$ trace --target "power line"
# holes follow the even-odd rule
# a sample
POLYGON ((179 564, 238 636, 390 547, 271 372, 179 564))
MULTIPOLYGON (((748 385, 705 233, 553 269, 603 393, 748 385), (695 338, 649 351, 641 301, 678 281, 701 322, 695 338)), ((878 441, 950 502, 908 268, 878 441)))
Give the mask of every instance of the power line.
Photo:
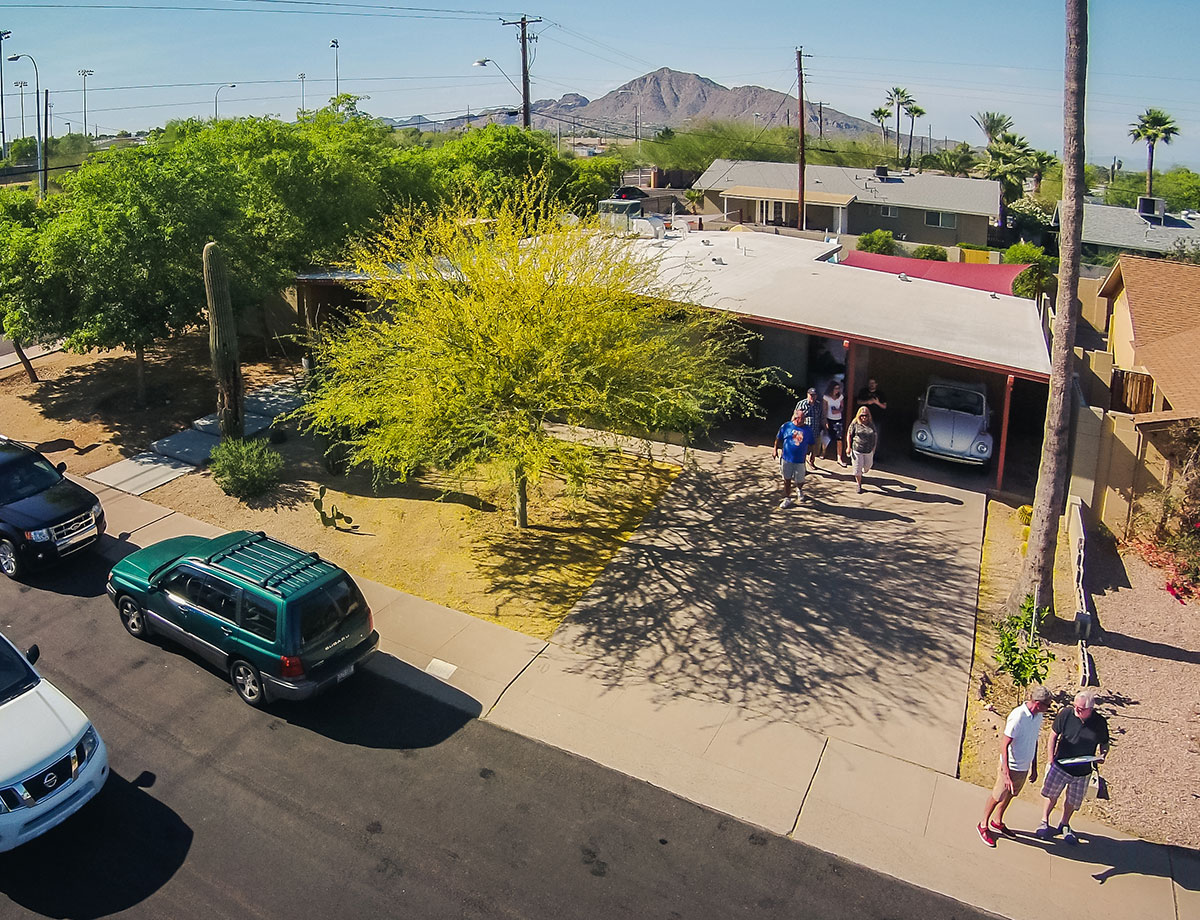
MULTIPOLYGON (((187 6, 164 4, 122 4, 112 3, 96 4, 29 2, 6 3, 7 9, 42 9, 125 11, 209 12, 216 13, 251 14, 305 15, 329 16, 331 11, 327 9, 288 9, 269 7, 252 8, 242 7, 187 6)), ((337 15, 347 17, 464 21, 489 21, 492 15, 462 14, 449 9, 442 13, 360 12, 349 10, 338 10, 337 15)), ((296 2, 296 0, 281 0, 281 2, 296 2)), ((264 0, 247 0, 260 3, 264 0)))

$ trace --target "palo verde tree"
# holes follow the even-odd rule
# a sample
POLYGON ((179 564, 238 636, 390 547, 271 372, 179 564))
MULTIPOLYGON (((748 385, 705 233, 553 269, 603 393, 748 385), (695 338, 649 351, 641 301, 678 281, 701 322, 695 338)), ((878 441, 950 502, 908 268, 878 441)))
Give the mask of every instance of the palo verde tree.
POLYGON ((378 477, 404 481, 424 466, 458 474, 486 462, 498 464, 512 479, 516 525, 527 526, 528 489, 550 470, 582 488, 597 466, 598 448, 551 435, 548 422, 630 433, 670 430, 696 434, 723 412, 754 412, 754 396, 771 376, 744 363, 749 335, 727 315, 689 305, 688 293, 661 280, 656 263, 629 239, 605 232, 601 224, 571 220, 541 178, 528 180, 515 197, 495 203, 467 199, 436 213, 411 211, 397 215, 355 252, 355 265, 370 279, 362 286, 381 311, 319 335, 313 345, 318 367, 312 392, 299 413, 303 424, 340 442, 351 464, 370 465, 378 477))

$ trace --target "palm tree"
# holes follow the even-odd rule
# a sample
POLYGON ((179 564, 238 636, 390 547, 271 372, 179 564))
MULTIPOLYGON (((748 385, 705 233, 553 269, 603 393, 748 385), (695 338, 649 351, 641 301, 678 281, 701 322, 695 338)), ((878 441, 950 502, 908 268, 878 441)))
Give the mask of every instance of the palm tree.
POLYGON ((988 178, 999 182, 1001 186, 1000 219, 1001 227, 1006 226, 1005 214, 1007 205, 1023 196, 1025 179, 1034 172, 1032 159, 1035 152, 1026 139, 1011 132, 1003 132, 987 147, 987 157, 981 165, 984 175, 988 178))
POLYGON ((1034 182, 1033 194, 1040 194, 1042 181, 1046 173, 1059 162, 1054 155, 1044 151, 1034 151, 1030 156, 1029 160, 1031 169, 1030 176, 1034 182))
POLYGON ((887 92, 886 104, 894 109, 896 118, 896 160, 899 164, 900 156, 901 118, 902 112, 905 107, 916 102, 910 94, 904 87, 894 86, 887 92))
POLYGON ((892 110, 885 106, 881 106, 871 112, 871 118, 880 125, 883 143, 887 144, 886 129, 886 121, 892 116, 892 110))
POLYGON ((1016 609, 1027 594, 1032 596, 1037 607, 1053 606, 1054 561, 1069 466, 1071 395, 1074 366, 1074 345, 1079 303, 1079 279, 1084 185, 1084 104, 1087 61, 1087 0, 1066 0, 1066 53, 1064 107, 1063 194, 1061 212, 1059 288, 1051 342, 1051 372, 1043 442, 1024 566, 1009 602, 1010 609, 1016 609))
POLYGON ((1172 117, 1163 110, 1149 107, 1142 115, 1138 116, 1138 120, 1130 125, 1130 136, 1135 141, 1141 140, 1146 142, 1148 154, 1146 197, 1152 196, 1154 151, 1158 141, 1168 145, 1174 136, 1178 135, 1180 130, 1172 117))
POLYGON ((928 112, 911 99, 905 107, 905 112, 910 118, 910 130, 906 158, 906 164, 911 164, 913 140, 916 119, 924 117, 928 112))
POLYGON ((1003 133, 1011 130, 1013 126, 1013 119, 1004 113, 986 111, 977 113, 972 119, 984 134, 989 145, 1003 133))
POLYGON ((951 149, 944 149, 935 154, 931 153, 922 158, 921 163, 922 168, 938 169, 947 176, 958 177, 967 177, 978 164, 968 143, 964 142, 951 149))

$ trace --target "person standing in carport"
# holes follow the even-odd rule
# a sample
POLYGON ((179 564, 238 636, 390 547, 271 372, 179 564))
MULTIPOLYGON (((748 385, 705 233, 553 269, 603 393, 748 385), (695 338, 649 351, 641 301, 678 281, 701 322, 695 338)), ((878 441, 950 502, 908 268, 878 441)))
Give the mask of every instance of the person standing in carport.
POLYGON ((869 408, 876 432, 877 438, 875 454, 877 459, 879 455, 879 442, 886 417, 887 403, 885 394, 878 386, 875 377, 870 377, 867 382, 867 386, 859 390, 856 402, 858 406, 865 406, 869 408))

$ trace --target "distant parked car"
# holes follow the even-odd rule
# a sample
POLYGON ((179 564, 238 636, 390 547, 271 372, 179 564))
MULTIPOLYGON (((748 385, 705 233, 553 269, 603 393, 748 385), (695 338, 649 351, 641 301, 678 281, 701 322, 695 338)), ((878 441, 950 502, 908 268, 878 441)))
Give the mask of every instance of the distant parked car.
POLYGON ((643 199, 649 197, 648 193, 644 190, 636 186, 623 186, 614 190, 611 197, 615 199, 643 199))
POLYGON ((985 385, 981 383, 964 383, 934 378, 930 382, 924 396, 920 399, 918 417, 912 428, 912 448, 916 453, 983 467, 992 459, 993 439, 988 431, 990 416, 985 385))
POLYGON ((10 578, 19 578, 33 567, 54 562, 96 542, 106 529, 103 508, 95 495, 64 477, 65 464, 54 465, 38 452, 23 444, 0 436, 0 571, 10 578))
POLYGON ((58 825, 79 810, 100 791, 108 777, 109 767, 105 744, 82 711, 33 668, 40 654, 36 644, 23 654, 0 633, 0 820, 0 852, 9 851, 58 825))
POLYGON ((227 673, 241 700, 256 707, 275 699, 307 699, 345 680, 378 646, 379 639, 368 604, 352 578, 338 566, 260 533, 240 531, 209 539, 193 536, 174 537, 138 550, 114 565, 106 587, 126 630, 137 639, 160 635, 191 649, 227 673))

